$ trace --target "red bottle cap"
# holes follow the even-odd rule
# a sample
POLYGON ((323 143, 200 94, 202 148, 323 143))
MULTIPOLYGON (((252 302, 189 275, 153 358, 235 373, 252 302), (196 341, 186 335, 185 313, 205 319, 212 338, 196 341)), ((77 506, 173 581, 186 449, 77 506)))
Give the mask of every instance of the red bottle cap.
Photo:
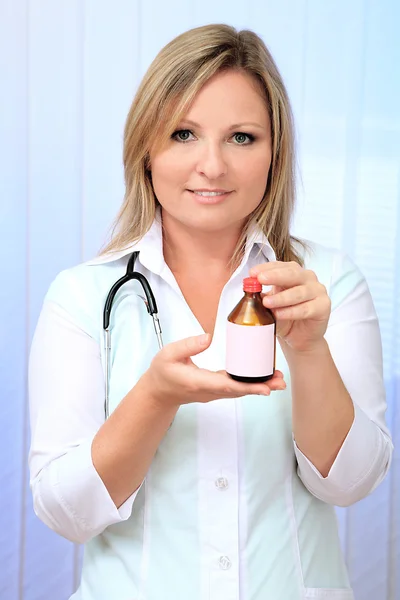
POLYGON ((243 280, 243 291, 252 293, 261 292, 262 290, 262 285, 258 280, 256 277, 248 277, 243 280))

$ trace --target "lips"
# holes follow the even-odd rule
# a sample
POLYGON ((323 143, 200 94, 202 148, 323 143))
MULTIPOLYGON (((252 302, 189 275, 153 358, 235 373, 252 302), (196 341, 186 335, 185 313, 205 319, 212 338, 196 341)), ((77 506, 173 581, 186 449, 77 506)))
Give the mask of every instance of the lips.
POLYGON ((231 192, 229 190, 219 189, 197 189, 193 190, 188 190, 191 191, 196 194, 209 195, 218 195, 227 193, 231 192))
POLYGON ((230 191, 222 190, 187 190, 194 198, 197 203, 202 204, 217 204, 224 201, 231 193, 230 191))

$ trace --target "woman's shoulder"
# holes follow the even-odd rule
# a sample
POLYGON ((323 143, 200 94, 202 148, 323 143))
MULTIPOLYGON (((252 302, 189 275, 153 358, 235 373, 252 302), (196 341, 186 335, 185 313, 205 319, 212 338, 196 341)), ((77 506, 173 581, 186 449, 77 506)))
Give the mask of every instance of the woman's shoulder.
POLYGON ((320 261, 330 261, 337 255, 342 252, 337 248, 321 244, 313 240, 307 238, 291 236, 291 240, 292 244, 297 253, 301 256, 305 263, 310 263, 315 260, 320 261))
POLYGON ((334 305, 339 303, 353 290, 361 283, 365 283, 365 279, 363 274, 357 265, 349 255, 341 249, 321 244, 311 240, 298 238, 293 241, 296 250, 303 259, 305 268, 314 271, 317 276, 319 281, 325 285, 334 305))
POLYGON ((116 274, 124 272, 126 267, 127 257, 116 257, 114 260, 106 256, 85 261, 62 270, 56 275, 49 286, 48 295, 51 296, 57 294, 63 296, 69 297, 70 295, 83 296, 84 292, 88 294, 93 293, 98 296, 98 291, 107 286, 109 282, 116 274))
POLYGON ((347 253, 337 247, 325 245, 312 240, 299 237, 292 237, 292 242, 296 251, 303 259, 305 268, 310 269, 314 267, 328 272, 332 274, 343 269, 348 270, 349 268, 358 270, 357 266, 347 253))
POLYGON ((111 286, 125 273, 128 257, 119 257, 114 260, 108 257, 98 257, 61 270, 50 283, 43 301, 53 302, 65 310, 73 320, 77 324, 83 329, 91 333, 99 329, 99 317, 102 313, 105 299, 111 286))

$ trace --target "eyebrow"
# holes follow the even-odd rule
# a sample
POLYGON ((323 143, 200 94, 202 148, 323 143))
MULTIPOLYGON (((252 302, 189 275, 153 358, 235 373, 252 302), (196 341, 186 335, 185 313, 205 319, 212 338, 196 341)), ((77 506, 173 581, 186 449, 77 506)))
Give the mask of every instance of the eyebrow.
MULTIPOLYGON (((231 125, 228 129, 230 130, 242 128, 248 126, 253 126, 261 129, 265 129, 265 127, 258 123, 254 122, 241 122, 243 123, 239 123, 231 125)), ((187 119, 182 119, 181 124, 185 124, 201 129, 201 125, 191 120, 187 119)))

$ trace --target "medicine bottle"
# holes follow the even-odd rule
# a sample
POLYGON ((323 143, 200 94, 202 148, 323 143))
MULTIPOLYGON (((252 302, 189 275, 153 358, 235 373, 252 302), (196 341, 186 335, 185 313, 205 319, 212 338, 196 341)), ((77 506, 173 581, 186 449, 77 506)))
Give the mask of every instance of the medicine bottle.
POLYGON ((243 287, 244 295, 229 315, 227 325, 226 350, 226 371, 235 380, 246 382, 264 382, 270 379, 273 375, 275 368, 276 340, 276 323, 272 312, 263 305, 261 296, 262 286, 256 277, 248 277, 243 280, 243 287))

